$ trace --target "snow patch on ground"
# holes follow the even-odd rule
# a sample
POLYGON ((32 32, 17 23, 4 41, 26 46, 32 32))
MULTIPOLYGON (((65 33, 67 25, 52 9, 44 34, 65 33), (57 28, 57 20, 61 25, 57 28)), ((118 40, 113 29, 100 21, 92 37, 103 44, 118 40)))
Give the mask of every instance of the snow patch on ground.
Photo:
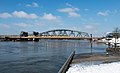
POLYGON ((120 62, 112 62, 114 63, 109 63, 94 65, 89 65, 79 64, 75 64, 70 67, 66 73, 120 73, 120 62))

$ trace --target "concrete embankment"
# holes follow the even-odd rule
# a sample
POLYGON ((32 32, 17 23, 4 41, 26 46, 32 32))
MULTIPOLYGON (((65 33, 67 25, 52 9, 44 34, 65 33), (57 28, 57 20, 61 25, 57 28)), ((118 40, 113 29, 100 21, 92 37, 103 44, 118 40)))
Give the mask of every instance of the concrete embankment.
POLYGON ((75 51, 73 51, 69 56, 66 61, 61 68, 58 73, 66 73, 66 72, 68 69, 72 61, 75 54, 75 51))
POLYGON ((79 64, 85 62, 97 61, 101 61, 103 63, 108 63, 113 62, 120 61, 120 54, 110 54, 106 53, 108 54, 104 53, 94 53, 90 54, 92 53, 80 54, 75 54, 75 51, 71 53, 71 54, 66 61, 59 71, 58 73, 66 73, 66 72, 70 66, 70 64, 79 64))
POLYGON ((112 62, 116 61, 120 61, 120 54, 104 54, 106 53, 102 54, 94 53, 92 54, 78 54, 74 55, 73 59, 71 63, 72 64, 84 62, 97 61, 102 61, 104 63, 112 62))

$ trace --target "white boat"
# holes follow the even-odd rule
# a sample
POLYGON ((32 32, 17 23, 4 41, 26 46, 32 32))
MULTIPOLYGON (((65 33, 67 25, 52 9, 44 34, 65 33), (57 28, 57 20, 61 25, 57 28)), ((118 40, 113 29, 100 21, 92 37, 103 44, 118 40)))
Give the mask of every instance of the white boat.
POLYGON ((110 45, 109 44, 113 46, 115 46, 115 42, 117 47, 118 45, 120 48, 120 38, 117 39, 113 38, 105 38, 100 41, 106 44, 106 45, 110 45))

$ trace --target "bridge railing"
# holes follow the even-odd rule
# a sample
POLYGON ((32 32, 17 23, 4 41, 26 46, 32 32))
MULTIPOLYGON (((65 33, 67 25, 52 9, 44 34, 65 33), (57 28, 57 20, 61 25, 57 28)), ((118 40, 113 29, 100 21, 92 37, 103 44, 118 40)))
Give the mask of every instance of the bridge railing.
POLYGON ((19 35, 0 35, 0 38, 11 37, 9 38, 15 37, 19 37, 19 35))

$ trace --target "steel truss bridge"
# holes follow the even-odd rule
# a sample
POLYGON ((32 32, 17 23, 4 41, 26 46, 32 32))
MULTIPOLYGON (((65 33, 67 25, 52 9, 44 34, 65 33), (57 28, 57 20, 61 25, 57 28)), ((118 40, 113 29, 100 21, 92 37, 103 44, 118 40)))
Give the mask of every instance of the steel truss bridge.
MULTIPOLYGON (((52 30, 40 33, 36 32, 33 32, 33 34, 29 34, 28 32, 23 32, 21 36, 21 34, 19 35, 1 35, 0 37, 0 41, 2 39, 3 40, 18 41, 23 41, 21 40, 25 41, 23 40, 28 41, 35 41, 35 40, 39 41, 41 39, 50 39, 65 40, 91 40, 91 35, 85 32, 76 31, 74 30, 60 29, 55 29, 57 30, 52 30)), ((92 37, 92 39, 101 39, 98 37, 99 38, 95 37, 92 37)))
POLYGON ((88 37, 90 37, 88 33, 84 32, 83 32, 72 30, 60 29, 56 29, 58 30, 52 30, 40 33, 39 32, 39 36, 44 36, 44 37, 49 36, 53 37, 52 36, 60 37, 61 36, 66 37, 64 36, 69 37, 83 37, 81 38, 85 37, 83 38, 88 37))

